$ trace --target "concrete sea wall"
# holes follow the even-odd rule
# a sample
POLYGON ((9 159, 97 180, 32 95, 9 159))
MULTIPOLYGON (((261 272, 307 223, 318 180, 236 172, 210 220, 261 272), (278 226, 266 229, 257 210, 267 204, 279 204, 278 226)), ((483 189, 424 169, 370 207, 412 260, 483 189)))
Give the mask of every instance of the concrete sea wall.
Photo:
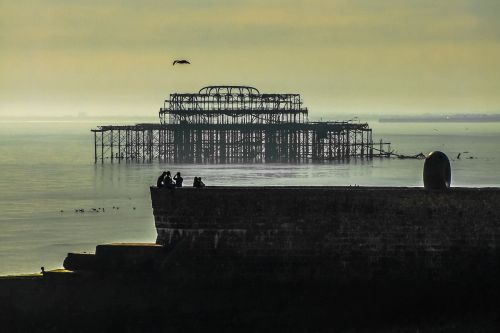
POLYGON ((0 321, 4 332, 163 332, 194 331, 292 332, 455 331, 497 332, 500 328, 500 261, 500 189, 455 188, 444 191, 427 191, 421 188, 303 187, 221 187, 162 189, 151 187, 152 204, 158 231, 158 244, 109 244, 97 246, 95 254, 69 253, 64 262, 65 269, 24 276, 0 277, 0 321))
POLYGON ((455 188, 444 191, 428 191, 421 188, 309 187, 208 187, 199 189, 189 188, 171 190, 151 187, 152 202, 158 234, 157 243, 165 246, 181 258, 189 258, 190 262, 204 262, 208 259, 228 263, 237 269, 256 268, 267 275, 270 271, 265 266, 279 269, 273 272, 286 278, 340 280, 420 280, 424 279, 445 280, 469 276, 473 279, 498 276, 500 253, 500 188, 455 188))

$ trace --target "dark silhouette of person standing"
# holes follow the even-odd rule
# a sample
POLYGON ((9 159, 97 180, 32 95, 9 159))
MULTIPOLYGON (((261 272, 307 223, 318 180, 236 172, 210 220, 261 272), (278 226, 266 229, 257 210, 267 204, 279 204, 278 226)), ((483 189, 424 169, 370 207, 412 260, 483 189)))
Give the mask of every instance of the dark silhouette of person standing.
POLYGON ((183 179, 180 172, 177 172, 175 176, 174 175, 173 180, 175 180, 175 186, 178 187, 182 187, 183 179))
POLYGON ((174 188, 175 186, 175 184, 172 179, 170 171, 167 171, 166 174, 164 181, 164 186, 168 188, 174 188))
POLYGON ((164 187, 165 184, 164 183, 165 176, 167 175, 167 172, 164 171, 158 178, 157 181, 157 187, 160 188, 164 187))

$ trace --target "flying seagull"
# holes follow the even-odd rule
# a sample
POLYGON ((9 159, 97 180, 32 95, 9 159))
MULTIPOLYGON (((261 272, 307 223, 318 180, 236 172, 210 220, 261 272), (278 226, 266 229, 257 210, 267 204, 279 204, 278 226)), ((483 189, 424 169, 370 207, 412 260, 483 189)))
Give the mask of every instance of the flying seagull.
POLYGON ((173 65, 178 64, 190 64, 190 62, 186 60, 174 60, 173 65))

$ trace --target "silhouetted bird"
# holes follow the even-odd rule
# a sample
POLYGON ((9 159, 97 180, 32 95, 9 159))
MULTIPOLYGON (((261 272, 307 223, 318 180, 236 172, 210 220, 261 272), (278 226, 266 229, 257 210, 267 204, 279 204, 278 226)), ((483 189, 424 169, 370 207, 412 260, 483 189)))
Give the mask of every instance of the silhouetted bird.
POLYGON ((460 159, 461 154, 460 152, 457 156, 457 159, 460 159))
POLYGON ((173 65, 178 64, 190 64, 190 62, 186 60, 174 60, 173 65))

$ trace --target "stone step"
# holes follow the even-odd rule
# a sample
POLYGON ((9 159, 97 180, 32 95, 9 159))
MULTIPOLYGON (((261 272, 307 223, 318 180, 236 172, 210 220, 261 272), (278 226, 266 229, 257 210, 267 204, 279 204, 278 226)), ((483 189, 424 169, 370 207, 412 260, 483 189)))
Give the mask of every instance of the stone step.
POLYGON ((68 253, 63 265, 67 269, 77 271, 146 271, 155 270, 159 261, 161 261, 165 254, 164 247, 153 243, 113 243, 109 244, 97 245, 95 254, 81 253, 68 253))
POLYGON ((68 253, 68 254, 63 263, 63 267, 68 270, 77 271, 81 270, 88 271, 92 271, 99 270, 99 267, 96 255, 87 253, 68 253))

